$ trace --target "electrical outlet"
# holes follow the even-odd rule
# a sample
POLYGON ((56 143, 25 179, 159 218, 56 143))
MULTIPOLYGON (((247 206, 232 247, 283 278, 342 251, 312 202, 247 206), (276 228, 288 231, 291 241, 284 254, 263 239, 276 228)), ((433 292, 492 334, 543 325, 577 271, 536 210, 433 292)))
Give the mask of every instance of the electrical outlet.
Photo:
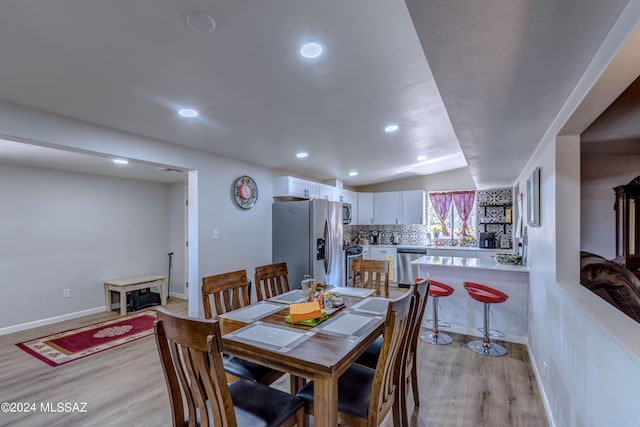
POLYGON ((542 377, 545 378, 546 378, 547 374, 547 362, 545 361, 543 361, 543 368, 542 377))
POLYGON ((69 298, 70 296, 70 290, 69 288, 65 288, 64 290, 63 288, 63 298, 69 298))
POLYGON ((219 230, 215 229, 213 231, 213 238, 214 240, 218 240, 219 238, 219 230))

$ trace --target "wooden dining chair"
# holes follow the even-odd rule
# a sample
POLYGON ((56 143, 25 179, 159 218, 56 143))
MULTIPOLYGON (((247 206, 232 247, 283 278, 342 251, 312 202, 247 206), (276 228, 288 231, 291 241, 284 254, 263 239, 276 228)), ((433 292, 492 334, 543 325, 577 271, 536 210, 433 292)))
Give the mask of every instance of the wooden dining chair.
MULTIPOLYGON (((416 355, 421 326, 426 306, 430 284, 428 278, 417 279, 410 292, 414 295, 415 302, 412 309, 409 328, 405 337, 405 341, 402 355, 398 360, 397 366, 399 382, 399 392, 394 407, 395 418, 402 420, 399 425, 404 426, 408 425, 408 418, 406 394, 410 383, 412 389, 415 406, 419 408, 420 402, 417 375, 417 359, 416 355)), ((354 362, 371 368, 376 368, 383 343, 383 338, 378 338, 369 348, 354 362)))
MULTIPOLYGON (((412 292, 407 292, 403 297, 394 301, 390 301, 385 320, 384 339, 377 365, 375 369, 358 364, 354 364, 341 375, 338 381, 338 423, 353 426, 376 426, 380 424, 392 408, 397 397, 398 372, 396 365, 398 358, 402 356, 404 337, 408 330, 414 298, 412 292)), ((305 412, 313 416, 314 392, 314 382, 310 381, 296 395, 305 402, 305 412)), ((399 425, 400 421, 394 416, 393 425, 399 425)))
POLYGON ((289 291, 288 274, 287 264, 283 262, 255 267, 255 280, 257 299, 258 301, 262 301, 289 291))
POLYGON ((398 396, 400 397, 396 402, 396 410, 402 420, 401 425, 408 426, 407 395, 410 383, 415 407, 420 407, 417 371, 417 349, 421 326, 428 298, 430 284, 428 277, 417 281, 413 288, 413 293, 415 301, 410 328, 407 334, 407 341, 405 344, 405 352, 401 362, 398 367, 400 369, 399 376, 400 380, 398 396))
MULTIPOLYGON (((250 305, 249 285, 245 269, 232 272, 203 277, 201 290, 205 319, 213 319, 214 315, 212 311, 211 300, 213 299, 216 314, 221 314, 250 305)), ((267 385, 271 384, 283 375, 282 372, 248 361, 224 354, 223 361, 225 371, 232 376, 230 380, 241 378, 267 385)))
POLYGON ((357 259, 352 260, 352 286, 375 289, 379 293, 381 286, 384 286, 384 291, 388 293, 389 281, 389 261, 385 260, 357 259), (358 281, 355 279, 359 277, 358 281))
POLYGON ((223 345, 220 328, 217 321, 194 319, 172 313, 159 306, 155 326, 155 336, 170 399, 173 426, 189 427, 202 426, 253 426, 257 425, 272 426, 302 426, 304 419, 304 406, 300 399, 267 386, 242 379, 227 384, 221 356, 223 345), (186 415, 184 404, 186 400, 186 415))
POLYGON ((237 271, 204 277, 203 276, 201 289, 205 318, 209 319, 213 318, 211 303, 211 298, 213 298, 216 314, 222 314, 246 306, 250 304, 249 284, 245 270, 239 270, 237 271))

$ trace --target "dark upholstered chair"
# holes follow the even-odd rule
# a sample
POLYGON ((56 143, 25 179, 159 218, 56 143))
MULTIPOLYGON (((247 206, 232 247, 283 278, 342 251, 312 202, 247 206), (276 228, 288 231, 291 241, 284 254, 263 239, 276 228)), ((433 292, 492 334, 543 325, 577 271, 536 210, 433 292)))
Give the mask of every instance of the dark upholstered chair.
MULTIPOLYGON (((353 426, 378 426, 394 406, 398 392, 399 372, 397 368, 398 358, 402 358, 403 346, 406 342, 406 335, 410 328, 410 317, 413 309, 414 297, 412 293, 408 292, 400 299, 390 302, 385 321, 384 339, 377 365, 375 369, 354 363, 339 379, 338 388, 338 423, 353 426)), ((314 392, 314 382, 310 380, 297 394, 305 403, 305 410, 307 414, 313 415, 314 392)), ((400 425, 401 420, 397 418, 394 410, 394 425, 400 425)))
MULTIPOLYGON (((211 300, 213 298, 216 314, 220 314, 249 305, 250 303, 249 287, 245 270, 203 277, 202 296, 205 318, 212 319, 214 315, 212 311, 211 300)), ((234 377, 241 378, 267 385, 272 383, 283 375, 283 373, 264 366, 228 355, 224 355, 223 360, 225 371, 234 377)))
POLYGON ((218 321, 194 319, 174 314, 159 306, 157 310, 157 320, 155 324, 155 337, 170 398, 173 426, 252 426, 301 426, 304 420, 304 406, 300 399, 267 386, 240 379, 228 386, 221 356, 223 345, 218 321))
MULTIPOLYGON (((400 414, 402 421, 402 425, 407 425, 408 420, 406 396, 409 382, 411 385, 415 406, 420 406, 417 373, 417 348, 419 335, 429 293, 430 285, 428 278, 419 278, 416 282, 412 289, 415 301, 411 315, 410 329, 406 337, 405 352, 399 365, 400 375, 404 380, 399 383, 399 390, 396 409, 400 414)), ((377 365, 380 352, 382 347, 383 339, 379 338, 370 346, 356 362, 357 363, 375 369, 377 365)))

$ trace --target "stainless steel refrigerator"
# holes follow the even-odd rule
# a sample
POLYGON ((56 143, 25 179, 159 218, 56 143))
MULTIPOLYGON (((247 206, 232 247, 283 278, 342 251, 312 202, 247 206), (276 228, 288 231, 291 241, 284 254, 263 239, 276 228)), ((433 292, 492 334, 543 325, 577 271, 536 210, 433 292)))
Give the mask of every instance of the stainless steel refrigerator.
POLYGON ((342 286, 344 282, 344 265, 342 203, 319 199, 306 201, 289 201, 275 202, 272 207, 272 255, 274 263, 287 262, 289 283, 291 288, 299 288, 304 275, 309 274, 320 283, 324 283, 336 286, 342 286))

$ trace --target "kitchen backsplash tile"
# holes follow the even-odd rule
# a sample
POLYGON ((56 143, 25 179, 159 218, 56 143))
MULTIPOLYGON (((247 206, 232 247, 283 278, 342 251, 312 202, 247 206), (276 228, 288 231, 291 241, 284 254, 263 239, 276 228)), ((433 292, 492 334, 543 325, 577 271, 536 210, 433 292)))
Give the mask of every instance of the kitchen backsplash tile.
MULTIPOLYGON (((358 240, 362 243, 369 243, 371 239, 371 231, 379 231, 379 244, 387 245, 392 244, 392 236, 396 233, 399 245, 410 246, 426 246, 432 244, 430 230, 427 225, 415 224, 411 225, 348 225, 344 226, 345 237, 349 237, 351 241, 358 240)), ((483 218, 485 214, 484 208, 477 205, 500 205, 512 203, 512 190, 508 188, 494 190, 478 191, 476 207, 477 211, 477 218, 483 218)), ((503 240, 510 242, 508 248, 512 246, 512 224, 501 225, 495 224, 487 224, 487 231, 492 231, 496 233, 496 246, 499 247, 503 240)), ((458 246, 458 239, 446 239, 438 238, 438 244, 442 246, 458 246)), ((504 211, 501 207, 495 213, 497 221, 505 222, 504 211)), ((478 247, 478 241, 474 239, 464 243, 463 246, 478 247)), ((480 231, 484 231, 485 226, 473 227, 480 231)))

